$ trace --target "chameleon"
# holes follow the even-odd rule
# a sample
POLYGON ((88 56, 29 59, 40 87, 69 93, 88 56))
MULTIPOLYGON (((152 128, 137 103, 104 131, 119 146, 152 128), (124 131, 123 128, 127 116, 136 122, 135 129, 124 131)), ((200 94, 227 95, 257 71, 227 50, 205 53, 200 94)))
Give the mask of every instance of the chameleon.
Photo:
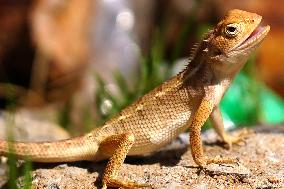
POLYGON ((118 178, 121 168, 127 155, 142 155, 154 152, 171 142, 181 133, 189 129, 191 153, 194 161, 198 166, 203 167, 211 163, 236 163, 238 159, 231 157, 209 157, 204 154, 201 137, 201 129, 205 122, 209 118, 215 130, 222 140, 230 147, 241 140, 245 133, 241 132, 236 136, 232 136, 225 131, 221 113, 218 105, 227 89, 236 75, 244 65, 252 52, 258 47, 270 30, 270 26, 260 26, 262 18, 260 15, 236 9, 229 11, 213 29, 206 33, 194 52, 190 61, 184 70, 143 96, 99 127, 84 135, 64 140, 44 142, 32 142, 0 141, 0 155, 8 156, 10 143, 12 147, 12 151, 18 159, 23 159, 27 156, 33 162, 67 162, 84 160, 91 161, 98 161, 109 159, 102 177, 102 188, 113 187, 135 188, 148 186, 147 184, 118 178))

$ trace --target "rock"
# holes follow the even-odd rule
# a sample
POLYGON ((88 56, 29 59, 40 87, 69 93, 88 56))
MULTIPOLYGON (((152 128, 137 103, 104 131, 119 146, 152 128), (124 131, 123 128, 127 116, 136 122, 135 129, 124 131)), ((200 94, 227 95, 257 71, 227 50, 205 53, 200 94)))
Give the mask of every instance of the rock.
MULTIPOLYGON (((59 140, 63 139, 70 138, 70 135, 62 128, 58 125, 53 122, 46 119, 46 117, 42 117, 41 115, 31 111, 26 110, 22 110, 14 113, 9 113, 5 111, 0 112, 0 139, 6 139, 8 134, 6 133, 12 133, 12 139, 18 141, 50 141, 59 140)), ((1 157, 0 172, 0 187, 5 185, 7 181, 8 170, 7 161, 7 157, 1 157)))
MULTIPOLYGON (((183 142, 175 141, 173 148, 168 147, 152 155, 140 157, 128 157, 120 173, 119 178, 129 179, 150 184, 154 188, 166 188, 170 189, 177 188, 270 188, 284 188, 284 126, 277 127, 256 127, 254 134, 250 134, 243 145, 234 145, 232 150, 228 151, 218 144, 221 143, 216 143, 217 139, 209 139, 202 137, 205 143, 204 148, 204 153, 209 156, 229 156, 239 158, 239 164, 224 165, 209 165, 202 169, 196 166, 192 159, 190 151, 188 151, 183 142)), ((104 162, 92 163, 80 162, 69 164, 48 164, 48 168, 46 164, 36 164, 38 168, 32 172, 32 183, 35 188, 101 188, 101 177, 106 164, 105 160, 104 162)))
POLYGON ((22 141, 48 141, 64 139, 69 138, 70 136, 67 131, 66 131, 61 127, 57 124, 43 117, 37 113, 30 110, 23 110, 13 113, 9 113, 4 111, 0 112, 0 139, 7 139, 7 132, 11 131, 13 140, 22 141))

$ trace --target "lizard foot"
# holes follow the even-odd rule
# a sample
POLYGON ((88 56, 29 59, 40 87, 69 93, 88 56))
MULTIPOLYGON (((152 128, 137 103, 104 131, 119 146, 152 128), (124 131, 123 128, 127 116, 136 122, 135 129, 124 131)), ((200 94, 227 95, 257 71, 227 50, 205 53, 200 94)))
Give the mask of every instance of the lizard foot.
POLYGON ((245 142, 245 138, 247 138, 251 133, 252 135, 253 131, 249 129, 244 128, 244 129, 241 130, 236 133, 236 135, 232 135, 226 134, 224 137, 223 141, 226 143, 225 147, 230 150, 231 148, 232 150, 232 145, 235 144, 240 144, 241 142, 245 142))
POLYGON ((107 187, 113 187, 118 188, 122 187, 127 189, 140 188, 144 187, 151 188, 152 188, 151 185, 145 183, 141 183, 132 181, 121 180, 115 179, 108 179, 107 182, 103 182, 103 186, 102 189, 107 189, 107 187))
POLYGON ((203 167, 209 164, 231 164, 238 163, 238 159, 237 158, 227 157, 223 157, 217 156, 215 157, 206 157, 200 158, 193 160, 201 167, 203 167))
POLYGON ((206 160, 206 164, 212 164, 210 163, 219 164, 233 164, 238 162, 238 159, 237 158, 227 157, 223 157, 218 156, 211 158, 207 157, 206 160))

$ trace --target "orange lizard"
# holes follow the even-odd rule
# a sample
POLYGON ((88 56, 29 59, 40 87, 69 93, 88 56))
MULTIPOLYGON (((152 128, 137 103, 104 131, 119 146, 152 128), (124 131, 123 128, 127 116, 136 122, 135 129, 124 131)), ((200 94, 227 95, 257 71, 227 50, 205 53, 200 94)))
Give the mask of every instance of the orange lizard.
MULTIPOLYGON (((61 141, 49 142, 12 142, 13 152, 19 158, 29 157, 34 162, 64 162, 84 160, 97 161, 105 159, 109 159, 103 175, 103 188, 112 187, 122 187, 131 188, 148 186, 144 183, 139 183, 127 180, 122 180, 117 178, 126 155, 139 155, 154 152, 170 142, 186 129, 190 128, 190 145, 193 158, 197 165, 204 166, 210 163, 233 163, 237 160, 233 158, 208 157, 203 154, 201 138, 201 128, 209 116, 215 130, 229 147, 240 140, 243 136, 233 137, 225 132, 221 115, 218 105, 226 90, 235 76, 243 66, 252 52, 256 49, 270 30, 269 26, 259 26, 262 17, 256 14, 238 10, 230 10, 214 29, 207 33, 197 48, 192 59, 186 68, 177 75, 156 88, 123 110, 117 115, 108 121, 102 126, 82 136, 61 141)), ((7 155, 9 150, 7 141, 0 141, 0 155, 7 155)))

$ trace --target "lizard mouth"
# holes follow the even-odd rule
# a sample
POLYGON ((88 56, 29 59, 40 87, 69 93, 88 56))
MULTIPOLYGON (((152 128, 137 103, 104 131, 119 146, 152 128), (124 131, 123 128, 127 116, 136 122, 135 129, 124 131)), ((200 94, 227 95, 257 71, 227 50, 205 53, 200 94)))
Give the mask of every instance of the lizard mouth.
POLYGON ((236 49, 241 50, 253 47, 260 43, 264 38, 266 36, 270 29, 270 28, 269 24, 268 26, 257 26, 253 32, 239 45, 238 45, 236 49))

